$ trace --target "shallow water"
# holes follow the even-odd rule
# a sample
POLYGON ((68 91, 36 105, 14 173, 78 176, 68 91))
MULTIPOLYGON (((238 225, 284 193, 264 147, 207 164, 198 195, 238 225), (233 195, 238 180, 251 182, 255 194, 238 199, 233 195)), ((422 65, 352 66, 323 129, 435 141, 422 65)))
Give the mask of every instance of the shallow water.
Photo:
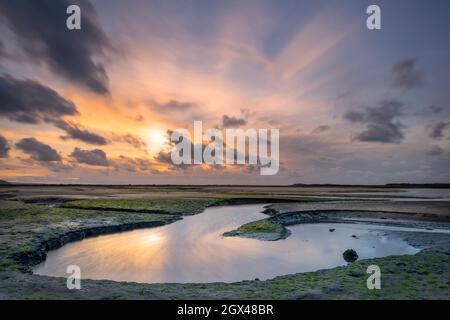
POLYGON ((318 270, 347 264, 342 257, 342 253, 349 248, 356 250, 360 259, 405 254, 414 254, 420 251, 393 235, 386 236, 381 227, 357 224, 308 224, 289 227, 292 232, 291 236, 284 240, 274 241, 264 241, 234 237, 221 237, 223 232, 232 230, 245 223, 268 217, 261 213, 264 205, 243 205, 207 208, 202 214, 186 217, 182 220, 166 226, 137 230, 90 238, 68 244, 48 253, 46 261, 35 267, 34 273, 42 275, 57 276, 68 276, 65 272, 68 265, 80 265, 82 279, 103 279, 151 283, 172 282, 228 282, 258 278, 262 280, 285 274, 318 270), (332 227, 335 231, 329 232, 332 227), (357 239, 351 236, 356 235, 357 239))
POLYGON ((410 189, 399 189, 399 191, 393 190, 394 191, 378 192, 364 192, 342 193, 354 197, 361 198, 367 200, 382 200, 380 199, 395 201, 410 201, 419 202, 423 201, 427 202, 432 201, 439 201, 450 202, 450 189, 446 189, 418 188, 412 188, 410 189))

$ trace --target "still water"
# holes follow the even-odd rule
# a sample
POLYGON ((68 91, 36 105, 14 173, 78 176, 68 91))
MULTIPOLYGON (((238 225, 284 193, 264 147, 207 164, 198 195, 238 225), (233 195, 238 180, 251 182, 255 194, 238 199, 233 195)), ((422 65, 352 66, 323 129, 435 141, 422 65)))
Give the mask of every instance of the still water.
POLYGON ((349 248, 355 249, 361 259, 403 254, 414 254, 420 251, 395 236, 388 235, 379 227, 357 224, 309 224, 290 227, 292 235, 285 240, 269 241, 221 236, 223 232, 232 230, 245 223, 268 217, 261 213, 264 205, 243 205, 207 208, 202 214, 186 217, 182 220, 166 226, 137 230, 90 238, 68 244, 58 249, 49 252, 46 261, 35 267, 34 274, 54 276, 68 276, 65 272, 68 265, 80 265, 82 279, 103 279, 149 283, 178 282, 228 282, 258 278, 262 280, 285 274, 318 270, 347 264, 342 257, 342 253, 349 248), (332 227, 335 231, 329 232, 332 227))

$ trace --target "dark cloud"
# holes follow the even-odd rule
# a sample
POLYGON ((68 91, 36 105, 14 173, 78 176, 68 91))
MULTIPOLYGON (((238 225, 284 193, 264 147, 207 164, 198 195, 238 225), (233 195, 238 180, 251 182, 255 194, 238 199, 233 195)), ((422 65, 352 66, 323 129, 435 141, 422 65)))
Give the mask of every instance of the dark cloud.
POLYGON ((145 149, 147 148, 147 144, 139 137, 131 134, 127 134, 125 135, 116 135, 114 139, 115 141, 127 143, 137 149, 145 149))
POLYGON ((75 115, 77 112, 75 105, 70 101, 63 98, 55 91, 48 87, 42 85, 38 82, 31 80, 22 80, 16 79, 8 75, 0 75, 0 116, 6 117, 14 121, 29 123, 38 123, 42 121, 52 122, 57 120, 66 115, 75 115))
MULTIPOLYGON (((189 164, 182 164, 176 165, 172 162, 171 157, 171 151, 160 151, 154 158, 158 163, 165 164, 169 166, 172 170, 186 170, 192 168, 193 166, 189 164)), ((193 149, 192 147, 191 162, 192 164, 193 162, 193 149)))
POLYGON ((46 162, 42 163, 45 167, 54 172, 61 173, 67 173, 68 170, 71 170, 75 168, 76 167, 72 164, 66 164, 61 161, 56 161, 58 162, 46 162))
POLYGON ((344 118, 350 122, 355 123, 361 123, 366 125, 366 129, 358 134, 354 137, 356 140, 368 142, 399 143, 403 140, 404 136, 402 130, 405 126, 400 122, 394 120, 402 114, 403 103, 396 100, 384 100, 377 107, 373 107, 360 111, 350 111, 344 114, 344 118))
POLYGON ((105 145, 109 142, 106 138, 98 134, 89 131, 80 125, 69 122, 67 121, 61 120, 54 123, 57 127, 65 131, 68 135, 60 137, 63 139, 73 139, 82 141, 90 144, 97 145, 105 145))
POLYGON ((6 158, 8 157, 8 153, 10 149, 8 142, 4 137, 0 135, 0 158, 6 158))
MULTIPOLYGON (((169 165, 171 169, 182 170, 186 170, 194 167, 189 164, 183 164, 175 165, 172 161, 171 157, 171 153, 173 149, 169 151, 162 150, 153 158, 158 162, 164 164, 169 165)), ((171 141, 171 137, 175 130, 167 130, 166 132, 167 142, 170 147, 174 148, 177 144, 185 139, 189 139, 181 136, 179 141, 171 141)), ((194 150, 195 144, 191 141, 189 141, 191 146, 190 162, 193 163, 194 159, 194 150)), ((202 146, 202 155, 207 144, 203 143, 202 146)))
POLYGON ((88 150, 84 150, 77 148, 75 148, 73 152, 69 155, 72 157, 79 163, 82 163, 95 166, 109 166, 109 162, 107 158, 106 153, 102 150, 98 149, 88 150))
POLYGON ((160 151, 154 158, 157 162, 166 164, 170 165, 174 165, 171 159, 171 152, 164 151, 160 151))
POLYGON ((143 103, 145 103, 156 112, 159 112, 159 115, 172 123, 178 127, 186 127, 192 124, 193 121, 197 120, 201 120, 205 122, 209 122, 216 118, 211 111, 203 106, 197 102, 189 100, 178 100, 172 99, 165 102, 159 102, 155 99, 149 98, 143 103))
POLYGON ((57 151, 50 146, 39 141, 34 138, 24 138, 18 142, 15 146, 20 150, 28 154, 32 159, 45 162, 50 161, 60 161, 61 158, 57 151))
POLYGON ((132 158, 121 155, 119 157, 113 164, 116 171, 138 172, 142 171, 143 172, 158 172, 157 170, 153 170, 151 162, 147 159, 139 158, 132 158))
POLYGON ((422 75, 419 71, 416 70, 416 59, 405 59, 394 65, 391 70, 392 74, 392 87, 400 89, 410 89, 419 86, 423 84, 422 75))
POLYGON ((5 47, 2 41, 0 41, 0 58, 6 57, 7 55, 5 49, 5 47))
POLYGON ((440 112, 444 109, 443 108, 442 106, 438 106, 432 105, 429 107, 432 113, 435 114, 442 113, 440 112))
POLYGON ((444 151, 441 147, 434 145, 436 146, 432 146, 426 153, 426 155, 432 156, 436 156, 440 155, 444 153, 444 151))
POLYGON ((97 93, 102 94, 108 93, 107 85, 108 77, 103 65, 96 60, 98 56, 103 56, 111 47, 104 32, 98 24, 95 7, 87 0, 61 0, 57 1, 51 0, 16 0, 12 1, 0 1, 0 13, 11 29, 16 35, 21 46, 28 57, 39 62, 44 61, 54 73, 84 86, 97 93), (67 15, 66 10, 70 4, 78 4, 81 9, 81 30, 69 30, 66 26, 67 15))
MULTIPOLYGON (((196 145, 191 141, 189 141, 191 145, 190 164, 182 164, 176 165, 172 162, 171 155, 172 150, 168 151, 160 151, 154 158, 155 161, 162 164, 168 165, 170 170, 180 170, 185 171, 204 170, 204 167, 198 165, 194 165, 194 148, 196 145)), ((239 165, 240 169, 247 173, 252 173, 264 166, 259 163, 255 165, 249 163, 249 156, 247 152, 243 155, 245 160, 245 164, 239 165)), ((224 141, 218 140, 218 142, 223 144, 223 160, 225 161, 226 154, 227 150, 231 150, 235 156, 235 160, 238 155, 243 153, 234 146, 228 146, 224 141)), ((208 169, 215 170, 225 170, 226 166, 222 164, 218 163, 208 164, 208 169)), ((169 141, 168 144, 174 148, 178 142, 174 142, 170 141, 170 137, 174 131, 168 130, 166 133, 169 141)), ((204 141, 201 146, 201 152, 203 156, 205 150, 211 143, 204 141)), ((216 150, 212 151, 212 155, 215 156, 215 151, 216 150)), ((183 137, 180 141, 182 141, 183 137)))
POLYGON ((329 130, 330 128, 330 126, 326 125, 321 125, 317 127, 310 133, 315 134, 319 134, 329 130))
POLYGON ((351 122, 364 122, 365 120, 365 115, 363 112, 351 110, 344 114, 344 119, 345 119, 351 122))
POLYGON ((185 111, 189 109, 193 108, 197 105, 195 103, 189 102, 182 102, 175 100, 171 100, 168 102, 163 104, 159 104, 158 107, 163 110, 170 111, 185 111))
POLYGON ((429 135, 430 138, 438 140, 443 138, 444 136, 444 131, 446 128, 450 128, 450 122, 442 122, 442 121, 435 124, 428 126, 431 129, 429 135))
POLYGON ((236 127, 243 126, 247 124, 247 120, 244 118, 239 118, 232 116, 223 115, 222 120, 222 125, 224 128, 231 127, 236 127))

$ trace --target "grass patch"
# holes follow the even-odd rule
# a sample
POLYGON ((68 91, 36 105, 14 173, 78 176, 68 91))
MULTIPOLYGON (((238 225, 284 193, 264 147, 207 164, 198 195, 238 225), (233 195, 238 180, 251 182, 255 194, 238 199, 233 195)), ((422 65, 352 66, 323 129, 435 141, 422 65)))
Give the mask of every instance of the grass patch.
POLYGON ((208 206, 214 203, 214 200, 204 199, 89 199, 85 200, 76 200, 65 203, 62 207, 67 208, 92 209, 96 210, 100 209, 107 210, 115 210, 124 211, 143 212, 160 211, 166 213, 190 215, 200 213, 208 206))
POLYGON ((282 232, 283 228, 284 227, 279 224, 277 224, 272 222, 267 219, 262 219, 264 220, 260 220, 248 223, 241 226, 237 229, 238 231, 246 233, 258 233, 262 232, 267 233, 278 233, 282 232))

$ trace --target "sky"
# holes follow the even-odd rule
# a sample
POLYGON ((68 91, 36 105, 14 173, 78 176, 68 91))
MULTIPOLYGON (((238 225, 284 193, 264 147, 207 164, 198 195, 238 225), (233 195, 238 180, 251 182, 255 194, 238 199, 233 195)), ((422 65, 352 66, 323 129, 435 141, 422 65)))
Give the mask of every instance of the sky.
POLYGON ((130 1, 98 0, 1 0, 0 5, 0 179, 20 183, 115 184, 280 184, 305 183, 365 184, 450 182, 450 3, 445 0, 426 1, 406 0, 388 1, 190 0, 130 1), (264 176, 253 165, 191 165, 175 166, 170 159, 170 133, 179 128, 192 129, 194 120, 202 120, 204 128, 280 129, 280 169, 276 175, 264 176), (68 30, 66 7, 75 3, 81 7, 81 30, 68 30), (367 7, 376 3, 381 9, 381 30, 370 30, 366 27, 367 7))

